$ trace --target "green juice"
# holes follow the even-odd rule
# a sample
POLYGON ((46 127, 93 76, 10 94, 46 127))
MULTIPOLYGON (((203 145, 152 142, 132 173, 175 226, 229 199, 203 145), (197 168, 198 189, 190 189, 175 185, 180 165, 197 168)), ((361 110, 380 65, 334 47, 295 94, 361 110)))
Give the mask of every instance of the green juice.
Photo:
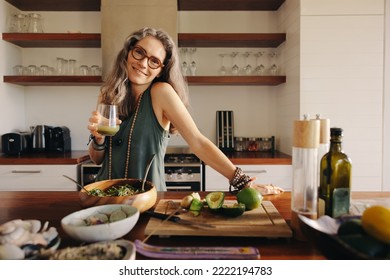
POLYGON ((111 127, 109 126, 99 125, 96 131, 102 135, 107 136, 112 136, 116 134, 119 130, 119 126, 111 127))

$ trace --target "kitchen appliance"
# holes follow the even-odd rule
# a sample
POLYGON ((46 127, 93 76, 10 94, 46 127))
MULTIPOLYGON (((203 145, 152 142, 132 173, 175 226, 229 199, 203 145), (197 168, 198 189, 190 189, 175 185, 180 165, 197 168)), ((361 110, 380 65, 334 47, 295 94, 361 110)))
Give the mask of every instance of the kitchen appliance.
POLYGON ((46 151, 51 141, 51 131, 53 127, 52 126, 42 125, 38 125, 36 126, 32 126, 30 127, 32 135, 32 151, 37 152, 41 152, 46 151))
POLYGON ((172 191, 194 191, 192 192, 202 191, 202 182, 203 166, 201 161, 196 155, 192 153, 188 147, 168 147, 166 153, 164 160, 165 176, 167 190, 172 191))
POLYGON ((51 131, 50 141, 48 149, 49 151, 58 152, 70 152, 71 150, 71 144, 70 129, 65 126, 62 126, 58 127, 54 127, 51 131))
POLYGON ((31 148, 31 133, 21 132, 17 133, 7 133, 3 135, 2 136, 2 152, 7 155, 17 155, 28 152, 31 148))
POLYGON ((45 125, 39 125, 35 126, 31 126, 30 128, 32 132, 32 139, 31 152, 67 152, 71 151, 71 145, 70 130, 65 126, 60 126, 56 127, 45 125))
MULTIPOLYGON (((199 158, 198 158, 186 147, 168 147, 166 153, 164 160, 165 177, 167 189, 169 191, 194 191, 192 192, 202 191, 203 182, 202 182, 203 166, 199 158)), ((102 165, 97 165, 90 161, 80 164, 79 181, 82 186, 95 182, 96 177, 102 165)))

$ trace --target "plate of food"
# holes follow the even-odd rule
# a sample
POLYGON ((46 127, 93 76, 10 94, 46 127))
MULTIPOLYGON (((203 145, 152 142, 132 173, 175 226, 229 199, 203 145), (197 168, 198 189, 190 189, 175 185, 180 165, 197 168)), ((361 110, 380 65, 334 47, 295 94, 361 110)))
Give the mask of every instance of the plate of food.
POLYGON ((390 259, 390 244, 384 236, 379 236, 366 226, 365 222, 362 223, 362 216, 347 216, 335 219, 328 216, 321 216, 318 220, 310 219, 302 215, 298 215, 303 231, 310 241, 314 243, 328 259, 333 259, 337 260, 344 259, 376 260, 385 259, 390 259))
POLYGON ((55 253, 51 254, 48 258, 51 260, 134 260, 136 255, 136 250, 133 242, 122 239, 111 241, 106 241, 93 243, 77 247, 69 247, 57 250, 55 253))

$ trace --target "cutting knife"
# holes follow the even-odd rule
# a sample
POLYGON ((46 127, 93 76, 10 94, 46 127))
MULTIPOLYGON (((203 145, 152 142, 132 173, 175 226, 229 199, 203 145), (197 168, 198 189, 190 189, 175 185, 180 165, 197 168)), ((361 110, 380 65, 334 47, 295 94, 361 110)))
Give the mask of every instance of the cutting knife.
POLYGON ((215 226, 210 224, 202 223, 186 220, 184 220, 177 216, 171 216, 167 214, 160 213, 152 211, 147 211, 143 212, 151 216, 152 217, 157 218, 161 220, 168 220, 179 224, 191 226, 195 226, 211 228, 215 228, 215 226))

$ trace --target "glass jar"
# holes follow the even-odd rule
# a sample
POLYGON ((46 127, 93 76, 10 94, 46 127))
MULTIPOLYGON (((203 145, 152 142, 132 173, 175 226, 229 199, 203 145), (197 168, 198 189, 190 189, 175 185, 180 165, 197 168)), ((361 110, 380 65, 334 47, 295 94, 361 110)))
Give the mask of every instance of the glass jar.
POLYGON ((81 65, 80 68, 80 75, 85 76, 89 75, 89 67, 86 65, 81 65))
POLYGON ((73 75, 71 76, 75 75, 76 69, 76 60, 74 59, 69 59, 68 66, 69 66, 68 69, 68 75, 73 75))
POLYGON ((27 21, 26 19, 26 15, 24 14, 18 13, 20 14, 16 14, 12 15, 11 22, 10 21, 9 31, 12 32, 19 33, 26 32, 26 25, 27 21))
POLYGON ((28 17, 29 22, 28 25, 28 32, 31 33, 43 33, 42 20, 41 15, 37 13, 30 13, 28 17))
POLYGON ((260 139, 255 137, 249 137, 247 140, 247 150, 250 151, 259 151, 259 145, 260 147, 259 143, 260 139))
POLYGON ((266 138, 260 138, 260 151, 268 151, 272 150, 272 139, 268 137, 264 137, 266 138))
POLYGON ((246 149, 246 142, 244 137, 235 137, 234 139, 234 143, 235 151, 245 151, 246 149))

